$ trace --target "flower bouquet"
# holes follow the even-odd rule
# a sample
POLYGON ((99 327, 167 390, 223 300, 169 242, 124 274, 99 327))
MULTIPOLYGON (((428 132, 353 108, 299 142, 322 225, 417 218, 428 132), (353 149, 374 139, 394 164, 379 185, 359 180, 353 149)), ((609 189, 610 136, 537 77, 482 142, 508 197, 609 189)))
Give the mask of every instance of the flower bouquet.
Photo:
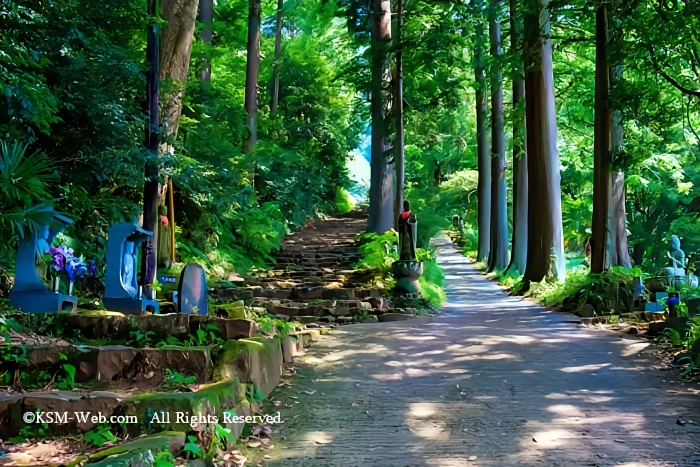
POLYGON ((68 280, 68 287, 67 291, 68 295, 72 295, 73 290, 73 286, 76 280, 95 275, 97 267, 94 259, 86 262, 82 256, 75 256, 73 248, 69 248, 63 243, 58 247, 50 247, 48 254, 48 260, 53 271, 53 284, 54 292, 58 294, 60 287, 62 277, 68 280))

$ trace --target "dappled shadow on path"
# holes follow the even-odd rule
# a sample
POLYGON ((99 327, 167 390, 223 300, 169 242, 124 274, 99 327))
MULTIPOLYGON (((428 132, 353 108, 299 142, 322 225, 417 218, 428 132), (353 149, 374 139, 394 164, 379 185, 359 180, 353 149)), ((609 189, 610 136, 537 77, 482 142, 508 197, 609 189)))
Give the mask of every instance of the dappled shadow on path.
POLYGON ((576 328, 569 316, 553 313, 515 297, 506 297, 496 285, 490 283, 448 245, 438 245, 447 280, 448 303, 442 316, 402 322, 343 327, 313 349, 294 386, 272 395, 293 405, 283 412, 282 448, 274 451, 270 465, 341 466, 584 465, 700 465, 700 430, 696 424, 676 425, 677 418, 700 419, 697 386, 663 381, 677 376, 654 369, 646 352, 648 343, 632 336, 576 328))

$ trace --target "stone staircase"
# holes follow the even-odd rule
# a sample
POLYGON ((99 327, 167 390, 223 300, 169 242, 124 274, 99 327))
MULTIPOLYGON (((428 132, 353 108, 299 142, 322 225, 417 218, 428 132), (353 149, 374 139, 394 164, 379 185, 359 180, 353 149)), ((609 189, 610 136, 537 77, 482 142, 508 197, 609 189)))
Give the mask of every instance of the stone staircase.
POLYGON ((302 229, 288 236, 284 240, 273 269, 255 271, 239 288, 219 289, 213 291, 214 296, 241 299, 258 311, 266 311, 282 319, 307 323, 325 323, 346 324, 356 322, 389 321, 412 318, 416 310, 412 308, 392 309, 390 300, 381 296, 381 291, 367 284, 367 278, 365 272, 352 269, 359 258, 356 241, 357 235, 363 232, 366 225, 366 214, 359 212, 352 212, 333 218, 311 222, 302 229))

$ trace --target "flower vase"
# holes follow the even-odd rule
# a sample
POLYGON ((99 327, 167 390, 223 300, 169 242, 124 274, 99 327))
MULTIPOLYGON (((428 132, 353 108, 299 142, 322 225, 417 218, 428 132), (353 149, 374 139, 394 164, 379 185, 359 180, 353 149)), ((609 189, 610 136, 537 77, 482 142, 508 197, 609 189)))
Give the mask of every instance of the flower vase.
POLYGON ((60 289, 60 277, 56 276, 53 279, 53 292, 55 293, 59 293, 60 289))
POLYGON ((68 295, 73 295, 74 281, 70 281, 69 283, 68 290, 68 295))

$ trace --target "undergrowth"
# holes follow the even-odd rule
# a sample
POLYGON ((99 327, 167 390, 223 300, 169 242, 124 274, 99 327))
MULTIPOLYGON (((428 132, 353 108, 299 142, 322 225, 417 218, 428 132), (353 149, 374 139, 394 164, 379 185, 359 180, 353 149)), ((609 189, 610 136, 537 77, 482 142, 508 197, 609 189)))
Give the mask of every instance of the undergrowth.
MULTIPOLYGON (((396 282, 392 274, 392 264, 399 259, 398 251, 398 233, 393 229, 381 235, 370 233, 361 234, 358 239, 361 244, 359 250, 361 257, 354 267, 367 270, 370 280, 374 285, 387 290, 392 289, 396 282)), ((433 308, 438 308, 447 300, 443 287, 444 273, 437 263, 433 250, 418 247, 416 253, 417 260, 424 262, 424 271, 419 280, 422 298, 433 308)))

